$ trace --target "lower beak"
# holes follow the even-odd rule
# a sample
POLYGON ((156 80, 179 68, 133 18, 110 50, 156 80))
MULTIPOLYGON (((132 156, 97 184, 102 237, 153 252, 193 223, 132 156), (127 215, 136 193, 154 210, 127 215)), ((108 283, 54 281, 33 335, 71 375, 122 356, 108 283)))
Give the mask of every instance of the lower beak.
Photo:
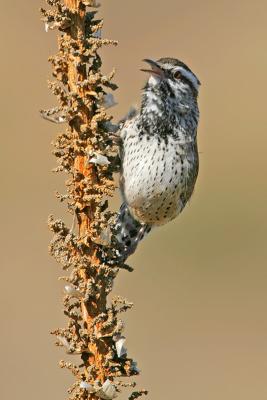
POLYGON ((151 68, 152 69, 141 69, 141 71, 149 73, 153 75, 162 76, 163 76, 163 71, 159 65, 155 61, 148 59, 144 59, 143 61, 147 63, 148 63, 151 68))

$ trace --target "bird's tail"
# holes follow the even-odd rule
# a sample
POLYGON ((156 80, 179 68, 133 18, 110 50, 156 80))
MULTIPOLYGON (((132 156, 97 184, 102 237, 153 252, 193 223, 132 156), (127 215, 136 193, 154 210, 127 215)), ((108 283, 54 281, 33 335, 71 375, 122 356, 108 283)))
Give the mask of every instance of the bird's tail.
POLYGON ((129 208, 126 203, 123 203, 120 208, 115 228, 117 233, 116 237, 119 245, 120 256, 125 260, 132 254, 134 253, 137 247, 139 242, 143 239, 146 234, 150 232, 151 226, 146 224, 142 224, 135 219, 131 214, 129 208))

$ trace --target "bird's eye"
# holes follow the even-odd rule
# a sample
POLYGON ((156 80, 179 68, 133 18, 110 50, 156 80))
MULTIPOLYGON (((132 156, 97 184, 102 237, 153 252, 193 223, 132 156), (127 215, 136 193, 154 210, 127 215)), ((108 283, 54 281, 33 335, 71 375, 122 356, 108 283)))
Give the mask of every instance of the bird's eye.
POLYGON ((174 72, 173 76, 175 79, 179 79, 181 76, 181 72, 179 71, 175 71, 177 72, 174 72))

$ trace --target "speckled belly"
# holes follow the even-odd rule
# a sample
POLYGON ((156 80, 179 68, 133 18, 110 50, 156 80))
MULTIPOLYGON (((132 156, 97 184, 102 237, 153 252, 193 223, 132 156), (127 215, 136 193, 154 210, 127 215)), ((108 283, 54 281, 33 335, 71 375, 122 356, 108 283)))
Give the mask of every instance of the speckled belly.
POLYGON ((152 225, 162 225, 175 218, 181 211, 185 204, 187 181, 190 174, 191 165, 179 147, 179 145, 160 143, 155 139, 151 139, 143 138, 141 141, 134 138, 125 145, 125 150, 123 162, 123 193, 126 201, 134 217, 140 222, 152 225))

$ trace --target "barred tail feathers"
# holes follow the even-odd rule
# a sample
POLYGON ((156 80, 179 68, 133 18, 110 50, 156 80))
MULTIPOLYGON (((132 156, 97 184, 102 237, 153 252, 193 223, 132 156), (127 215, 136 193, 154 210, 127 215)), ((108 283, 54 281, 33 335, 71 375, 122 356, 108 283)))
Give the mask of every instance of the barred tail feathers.
POLYGON ((139 242, 143 239, 145 235, 149 233, 151 229, 150 225, 139 223, 131 214, 128 205, 125 203, 123 203, 120 208, 119 212, 116 226, 117 234, 117 239, 119 243, 121 256, 125 259, 135 252, 139 242))

